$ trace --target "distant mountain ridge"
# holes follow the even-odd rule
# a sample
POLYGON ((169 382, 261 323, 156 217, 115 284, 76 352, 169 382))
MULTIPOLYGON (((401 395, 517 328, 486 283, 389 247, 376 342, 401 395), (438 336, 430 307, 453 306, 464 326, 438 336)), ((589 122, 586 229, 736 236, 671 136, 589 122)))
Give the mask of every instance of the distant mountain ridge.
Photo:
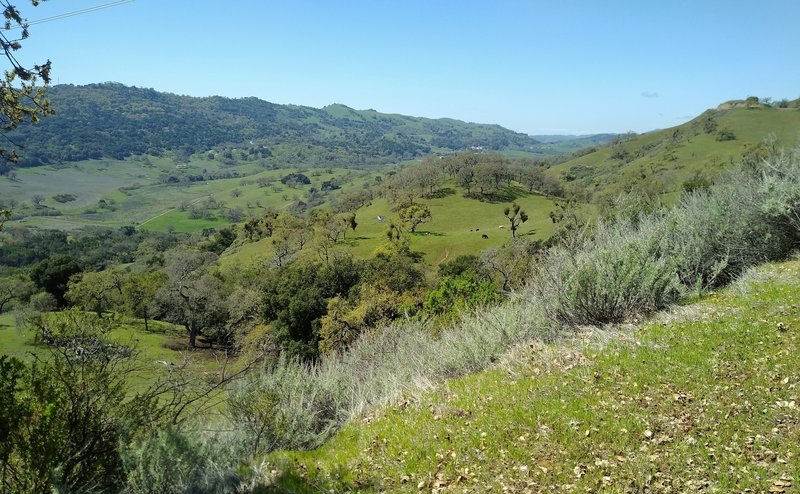
POLYGON ((619 134, 607 133, 600 133, 596 134, 556 134, 534 135, 529 136, 543 144, 561 143, 567 141, 582 141, 593 144, 609 142, 615 138, 619 134))
POLYGON ((433 119, 381 113, 373 110, 355 110, 340 104, 333 104, 320 109, 302 106, 274 104, 257 98, 191 97, 113 83, 83 85, 56 85, 47 91, 57 115, 43 119, 39 125, 21 127, 8 136, 21 147, 21 166, 34 166, 106 157, 120 159, 133 155, 174 153, 185 155, 213 150, 231 150, 282 164, 298 164, 326 166, 367 166, 415 158, 434 152, 448 152, 472 148, 495 150, 525 150, 539 143, 529 136, 494 125, 468 123, 452 119, 433 119))
POLYGON ((531 147, 530 152, 541 157, 566 155, 589 148, 596 148, 604 145, 618 138, 620 134, 606 133, 601 134, 581 135, 532 135, 531 137, 541 143, 531 147))

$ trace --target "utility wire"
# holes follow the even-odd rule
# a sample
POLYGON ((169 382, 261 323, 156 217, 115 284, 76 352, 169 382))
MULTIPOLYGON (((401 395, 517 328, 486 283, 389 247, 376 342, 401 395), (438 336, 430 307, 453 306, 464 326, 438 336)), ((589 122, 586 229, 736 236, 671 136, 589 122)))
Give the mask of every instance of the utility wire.
MULTIPOLYGON (((29 26, 63 19, 71 17, 85 14, 133 2, 136 0, 117 0, 117 1, 86 8, 49 17, 27 22, 25 24, 29 26)), ((1 29, 4 31, 16 29, 20 29, 22 26, 14 26, 9 29, 1 29)))

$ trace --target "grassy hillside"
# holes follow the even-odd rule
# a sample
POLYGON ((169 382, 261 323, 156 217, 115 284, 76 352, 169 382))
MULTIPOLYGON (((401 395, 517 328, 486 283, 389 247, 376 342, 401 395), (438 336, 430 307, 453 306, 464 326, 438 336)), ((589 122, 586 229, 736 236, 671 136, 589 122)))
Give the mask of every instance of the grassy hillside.
MULTIPOLYGON (((70 230, 86 226, 120 227, 126 225, 157 231, 195 232, 208 228, 218 229, 231 225, 223 210, 238 208, 247 216, 257 215, 266 208, 285 209, 297 198, 303 199, 310 188, 319 186, 324 181, 339 180, 343 188, 329 193, 331 198, 344 191, 361 188, 364 183, 372 180, 375 174, 342 169, 306 171, 313 184, 292 188, 280 183, 279 179, 294 169, 263 170, 251 162, 225 169, 248 176, 177 185, 161 183, 158 178, 165 173, 175 172, 175 167, 169 159, 148 158, 147 161, 131 160, 123 161, 97 160, 82 162, 71 168, 39 167, 20 170, 14 183, 0 177, 0 190, 6 192, 5 198, 28 206, 15 208, 17 219, 6 224, 11 228, 22 225, 70 230), (213 210, 213 219, 191 217, 191 207, 202 207, 211 198, 224 204, 213 210), (61 204, 53 198, 59 194, 72 194, 76 199, 61 204), (30 199, 36 195, 43 196, 41 209, 33 209, 30 199), (272 179, 271 185, 264 187, 257 182, 264 178, 272 179), (41 212, 58 212, 58 216, 36 216, 41 212), (99 208, 101 201, 108 206, 99 208)), ((412 249, 425 253, 426 260, 432 264, 502 244, 511 236, 502 210, 506 203, 492 203, 466 198, 456 192, 440 198, 421 201, 431 207, 432 221, 423 224, 410 237, 412 249)), ((343 245, 360 257, 369 257, 385 239, 386 224, 397 219, 385 200, 378 199, 357 212, 358 228, 343 245), (379 215, 387 219, 383 223, 378 220, 379 215)), ((521 205, 531 218, 520 228, 519 234, 544 239, 552 234, 552 223, 548 214, 555 209, 553 201, 512 186, 506 194, 521 205)), ((246 263, 271 255, 271 244, 268 238, 258 242, 244 244, 223 259, 223 264, 246 263)), ((199 158, 180 172, 188 174, 205 170, 213 172, 224 169, 199 158)))
POLYGON ((796 143, 800 129, 800 111, 795 108, 776 108, 759 106, 748 108, 732 104, 722 104, 719 109, 711 110, 680 126, 635 136, 620 143, 613 143, 588 154, 571 159, 552 168, 551 172, 568 181, 574 181, 586 187, 589 193, 610 196, 630 188, 644 189, 657 193, 670 193, 680 190, 686 182, 694 178, 711 180, 734 160, 740 159, 745 152, 755 149, 767 136, 774 135, 779 146, 791 146, 796 143))
POLYGON ((633 330, 625 328, 572 341, 519 348, 493 370, 440 384, 434 391, 371 414, 349 425, 319 450, 304 453, 282 452, 269 456, 272 484, 277 492, 361 491, 368 492, 476 492, 480 491, 651 492, 717 491, 722 492, 793 492, 800 469, 800 376, 796 373, 800 365, 800 261, 759 268, 729 290, 713 294, 696 305, 679 308, 633 330))
MULTIPOLYGON (((487 248, 501 245, 511 237, 507 220, 503 214, 504 203, 489 203, 467 198, 455 193, 439 198, 419 201, 431 207, 432 221, 420 225, 415 233, 408 233, 412 250, 424 253, 426 262, 433 265, 467 254, 475 254, 487 248)), ((371 256, 378 247, 386 241, 386 231, 389 221, 397 221, 397 214, 392 212, 385 199, 377 199, 369 206, 359 209, 356 216, 358 224, 356 231, 348 234, 347 240, 341 244, 357 256, 365 258, 371 256), (379 221, 379 216, 386 220, 379 221)), ((551 236, 554 227, 548 214, 556 208, 552 199, 527 193, 516 187, 511 187, 516 200, 531 218, 519 228, 518 235, 530 238, 546 239, 551 236)), ((247 264, 270 258, 272 251, 271 239, 266 238, 259 241, 245 244, 229 252, 221 261, 224 266, 247 264)))
POLYGON ((137 225, 154 231, 199 231, 205 228, 222 228, 230 224, 223 211, 239 208, 247 216, 257 214, 265 208, 282 209, 303 196, 313 187, 319 189, 324 181, 337 180, 343 183, 343 190, 359 186, 374 174, 352 170, 329 168, 306 172, 313 183, 292 188, 281 183, 280 178, 297 169, 266 169, 251 161, 245 161, 233 166, 226 166, 202 156, 196 156, 180 168, 169 158, 146 157, 126 160, 90 160, 63 167, 49 166, 18 169, 14 181, 0 176, 0 196, 4 204, 14 203, 15 221, 9 222, 9 226, 26 225, 70 230, 84 226, 109 226, 137 225), (202 207, 204 202, 212 198, 223 206, 213 209, 214 219, 205 218, 191 219, 189 209, 193 206, 202 207), (71 201, 59 202, 55 196, 67 194, 75 197, 71 201), (34 196, 41 196, 41 207, 33 207, 34 196), (190 176, 203 176, 206 180, 188 181, 190 176), (260 184, 259 180, 269 180, 269 185, 260 184), (172 176, 178 183, 170 183, 172 176))

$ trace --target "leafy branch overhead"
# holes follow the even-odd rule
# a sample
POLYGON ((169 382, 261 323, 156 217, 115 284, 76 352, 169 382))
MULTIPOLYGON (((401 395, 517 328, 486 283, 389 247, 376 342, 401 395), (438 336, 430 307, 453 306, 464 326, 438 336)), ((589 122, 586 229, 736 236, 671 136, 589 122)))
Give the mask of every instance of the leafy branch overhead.
MULTIPOLYGON (((5 21, 3 28, 0 32, 0 46, 10 66, 4 72, 4 77, 0 78, 0 127, 7 142, 7 146, 0 146, 0 173, 7 171, 8 163, 16 163, 19 158, 16 150, 17 144, 6 135, 9 131, 13 130, 23 123, 37 123, 40 116, 48 115, 53 113, 50 103, 45 97, 45 87, 37 87, 36 83, 40 80, 46 85, 50 82, 51 61, 28 68, 16 58, 15 53, 22 47, 21 41, 29 37, 27 22, 22 16, 17 8, 6 0, 0 0, 0 6, 5 21), (19 32, 19 36, 15 38, 8 35, 13 32, 19 32)), ((0 213, 0 231, 6 220, 10 218, 11 211, 3 209, 0 213)), ((40 0, 31 0, 32 5, 37 6, 40 0)))
MULTIPOLYGON (((37 87, 36 83, 40 80, 46 85, 50 83, 51 62, 49 60, 43 64, 26 67, 16 58, 15 53, 22 47, 21 42, 29 37, 27 21, 22 17, 18 9, 6 0, 0 0, 0 7, 3 11, 4 22, 4 30, 0 32, 0 45, 10 66, 4 73, 4 77, 0 81, 0 96, 2 96, 2 111, 0 111, 0 124, 5 132, 15 129, 21 122, 37 123, 40 116, 51 114, 53 110, 45 96, 45 87, 37 87), (15 32, 18 28, 20 33, 18 38, 9 37, 6 33, 15 32)), ((0 148, 0 157, 15 163, 18 158, 13 141, 11 149, 0 148)), ((39 0, 31 0, 34 6, 38 5, 39 0)))

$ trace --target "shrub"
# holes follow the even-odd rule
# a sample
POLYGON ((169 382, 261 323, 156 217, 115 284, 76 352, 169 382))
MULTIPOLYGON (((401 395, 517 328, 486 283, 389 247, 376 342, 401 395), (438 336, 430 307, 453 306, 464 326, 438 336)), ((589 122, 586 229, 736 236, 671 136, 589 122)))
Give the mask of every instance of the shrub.
POLYGON ((18 360, 0 357, 0 388, 3 392, 0 423, 9 427, 0 427, 0 469, 3 473, 4 489, 14 493, 63 492, 117 492, 124 482, 124 473, 119 446, 152 425, 154 418, 151 400, 141 396, 126 399, 125 373, 119 371, 128 356, 116 348, 85 338, 76 338, 71 342, 62 341, 49 359, 27 367, 18 360))
POLYGON ((620 160, 624 162, 630 161, 630 154, 628 150, 624 148, 621 144, 619 144, 614 146, 611 150, 610 159, 620 160))
POLYGON ((243 483, 253 474, 247 468, 236 468, 236 458, 244 455, 242 449, 237 447, 238 437, 220 433, 212 434, 189 433, 167 428, 159 431, 146 440, 138 442, 127 449, 123 457, 127 475, 124 493, 133 494, 233 493, 242 491, 243 483))
POLYGON ((500 297, 494 285, 487 281, 481 281, 471 273, 463 273, 456 276, 447 276, 441 279, 437 288, 427 294, 422 310, 423 314, 442 317, 446 319, 451 318, 464 311, 474 309, 475 307, 493 305, 500 301, 500 297))
POLYGON ((562 245, 550 250, 534 271, 532 293, 541 300, 549 317, 556 323, 570 325, 598 325, 621 322, 633 315, 660 309, 678 298, 680 292, 675 273, 674 261, 659 251, 660 225, 657 217, 638 219, 638 227, 629 220, 616 223, 602 223, 575 248, 562 245))
POLYGON ((718 141, 729 141, 736 140, 735 134, 729 129, 721 129, 716 135, 715 139, 718 141))
POLYGON ((483 275, 479 257, 475 255, 459 255, 453 260, 442 262, 438 267, 438 272, 441 277, 452 277, 467 273, 478 275, 483 275))
POLYGON ((758 164, 751 163, 728 175, 722 183, 684 195, 679 204, 664 214, 657 212, 639 219, 625 215, 618 217, 615 223, 602 223, 576 243, 564 244, 551 250, 536 270, 534 292, 542 301, 551 319, 560 324, 574 325, 619 322, 631 315, 649 312, 675 301, 682 292, 703 290, 731 282, 746 269, 760 263, 785 257, 797 245, 800 238, 800 166, 796 154, 789 156, 774 156, 758 164))
POLYGON ((410 296, 397 293, 381 285, 364 284, 358 287, 357 292, 349 297, 336 296, 327 303, 327 312, 321 320, 319 349, 323 353, 329 353, 343 350, 359 337, 361 333, 386 325, 403 313, 405 307, 413 306, 413 301, 410 296))
POLYGON ((718 126, 717 121, 713 117, 709 116, 704 120, 703 125, 703 132, 710 134, 717 130, 718 126))
POLYGON ((711 183, 709 179, 698 172, 695 172, 690 178, 683 183, 682 188, 684 192, 689 193, 696 191, 702 190, 706 190, 710 187, 711 183))
POLYGON ((796 148, 792 153, 779 153, 770 160, 761 162, 762 179, 761 184, 761 191, 766 198, 762 204, 762 213, 774 224, 783 228, 785 233, 795 248, 800 240, 800 148, 796 148))
POLYGON ((762 212, 770 197, 764 191, 762 178, 742 172, 728 175, 726 182, 714 186, 707 191, 698 191, 684 196, 678 206, 672 209, 666 219, 662 248, 666 254, 676 260, 678 277, 685 286, 702 289, 718 286, 730 282, 749 267, 785 256, 792 247, 790 240, 781 226, 762 212))
POLYGON ((78 197, 73 194, 58 194, 54 196, 53 197, 54 200, 60 203, 65 203, 73 201, 75 201, 78 197))

